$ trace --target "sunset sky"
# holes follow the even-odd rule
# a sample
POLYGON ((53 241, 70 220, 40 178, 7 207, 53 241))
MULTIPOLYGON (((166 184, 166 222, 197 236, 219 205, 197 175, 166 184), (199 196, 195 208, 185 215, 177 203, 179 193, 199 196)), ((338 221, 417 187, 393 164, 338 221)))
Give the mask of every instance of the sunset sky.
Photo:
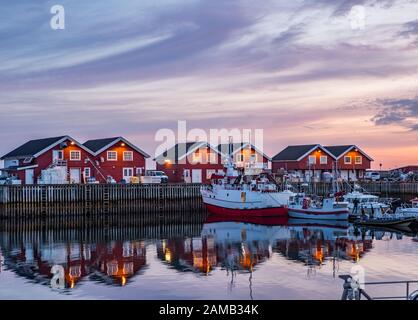
POLYGON ((152 155, 158 143, 154 138, 156 131, 162 128, 177 128, 177 120, 186 120, 189 128, 241 128, 264 129, 264 149, 271 157, 289 144, 356 144, 375 159, 374 168, 381 163, 386 168, 418 163, 418 0, 349 1, 335 0, 288 1, 218 0, 103 0, 99 1, 69 0, 42 1, 44 0, 1 1, 0 13, 0 155, 4 154, 27 140, 67 134, 82 142, 91 138, 124 136, 152 155), (50 26, 50 7, 59 3, 65 7, 65 30, 52 30, 50 26), (353 27, 353 10, 354 5, 362 5, 365 15, 364 27, 353 27))

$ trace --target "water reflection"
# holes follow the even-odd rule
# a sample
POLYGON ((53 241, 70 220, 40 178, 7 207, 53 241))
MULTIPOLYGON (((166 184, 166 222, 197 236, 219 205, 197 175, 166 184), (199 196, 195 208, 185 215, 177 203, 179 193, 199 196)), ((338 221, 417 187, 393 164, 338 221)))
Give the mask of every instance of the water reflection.
MULTIPOLYGON (((95 282, 115 286, 124 286, 145 273, 153 273, 146 252, 156 252, 158 264, 181 275, 187 273, 208 276, 218 271, 226 273, 232 287, 237 273, 247 274, 250 292, 252 298, 252 275, 275 255, 279 258, 305 267, 308 277, 315 275, 317 269, 330 262, 335 276, 338 272, 341 261, 357 263, 372 249, 375 240, 399 240, 405 235, 405 231, 377 229, 357 229, 353 226, 343 222, 333 223, 328 222, 296 219, 287 221, 282 221, 277 225, 263 225, 232 221, 222 221, 210 216, 204 224, 172 223, 162 225, 144 223, 107 226, 105 232, 102 226, 66 229, 24 228, 2 231, 0 239, 0 259, 4 268, 35 283, 51 286, 56 277, 62 276, 63 286, 67 291, 77 287, 81 283, 95 282)), ((408 231, 407 236, 416 236, 416 232, 408 231)))
POLYGON ((40 244, 36 243, 21 243, 19 247, 13 247, 6 250, 6 267, 15 271, 18 275, 35 281, 40 283, 49 284, 48 279, 52 278, 55 272, 52 272, 54 266, 61 266, 63 271, 61 275, 57 267, 56 277, 62 276, 64 281, 64 288, 74 288, 77 283, 88 276, 92 280, 115 285, 125 285, 130 278, 137 274, 140 270, 146 266, 146 251, 144 241, 112 241, 108 243, 62 243, 50 244, 44 243, 40 244))

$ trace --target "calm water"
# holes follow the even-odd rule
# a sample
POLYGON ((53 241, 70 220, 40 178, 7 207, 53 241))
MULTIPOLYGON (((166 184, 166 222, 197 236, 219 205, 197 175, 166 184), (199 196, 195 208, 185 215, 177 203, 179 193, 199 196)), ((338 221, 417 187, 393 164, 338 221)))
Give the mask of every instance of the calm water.
MULTIPOLYGON (((2 265, 0 275, 0 299, 7 299, 339 299, 342 292, 342 280, 337 277, 341 274, 349 274, 352 266, 361 265, 366 273, 366 281, 389 280, 418 280, 418 239, 415 232, 402 233, 383 230, 357 230, 349 224, 328 224, 296 220, 284 221, 281 225, 265 226, 246 223, 218 221, 210 216, 204 223, 175 222, 165 223, 152 220, 105 224, 94 224, 66 223, 67 227, 58 229, 44 223, 8 223, 0 234, 0 245, 2 265), (52 268, 55 273, 51 286, 52 268)), ((387 289, 369 287, 367 291, 372 294, 388 295, 387 289)), ((404 294, 405 289, 402 285, 390 289, 389 294, 404 294)))

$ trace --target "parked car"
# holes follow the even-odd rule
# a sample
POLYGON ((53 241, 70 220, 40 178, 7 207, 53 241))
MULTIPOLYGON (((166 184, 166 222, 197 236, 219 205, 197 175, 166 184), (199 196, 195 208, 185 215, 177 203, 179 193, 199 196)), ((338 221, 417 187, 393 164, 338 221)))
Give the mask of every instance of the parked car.
POLYGON ((162 178, 161 179, 161 183, 168 183, 168 177, 165 172, 161 171, 153 170, 148 170, 146 173, 147 176, 158 177, 162 178))
POLYGON ((367 180, 375 181, 379 181, 381 177, 379 172, 377 172, 369 171, 365 173, 364 179, 367 180))

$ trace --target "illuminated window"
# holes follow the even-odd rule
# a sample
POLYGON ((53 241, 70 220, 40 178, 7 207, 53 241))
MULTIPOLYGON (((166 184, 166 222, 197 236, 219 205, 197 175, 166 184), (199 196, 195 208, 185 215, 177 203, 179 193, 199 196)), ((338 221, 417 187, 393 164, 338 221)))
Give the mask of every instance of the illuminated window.
POLYGON ((362 156, 356 156, 355 159, 355 164, 362 164, 362 156))
POLYGON ((74 150, 70 151, 70 160, 73 161, 80 161, 81 159, 81 152, 78 150, 74 150))
POLYGON ((316 156, 309 156, 309 160, 308 160, 310 165, 315 164, 316 164, 316 156))
POLYGON ((107 160, 110 161, 117 161, 117 152, 115 151, 108 151, 107 154, 107 160))
POLYGON ((133 152, 131 151, 124 151, 123 154, 123 161, 133 161, 133 152))
POLYGON ((328 157, 326 156, 321 156, 320 159, 320 164, 327 164, 328 157))
POLYGON ((351 156, 345 156, 344 159, 344 164, 351 164, 351 156))
POLYGON ((199 162, 201 162, 201 153, 199 151, 195 151, 197 152, 193 153, 193 161, 194 163, 199 162))

